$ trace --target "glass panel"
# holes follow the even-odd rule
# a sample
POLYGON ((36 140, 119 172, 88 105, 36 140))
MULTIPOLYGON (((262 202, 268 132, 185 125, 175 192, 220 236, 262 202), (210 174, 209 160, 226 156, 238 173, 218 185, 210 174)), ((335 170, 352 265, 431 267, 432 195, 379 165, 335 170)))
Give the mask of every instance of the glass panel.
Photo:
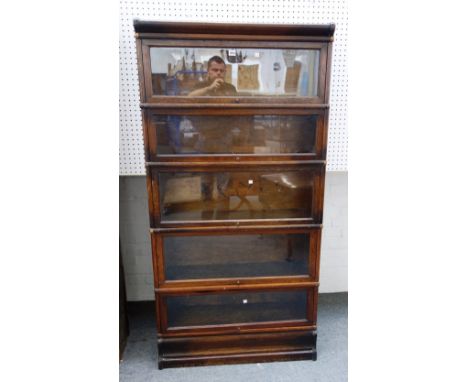
POLYGON ((153 122, 156 126, 157 140, 158 144, 157 149, 158 154, 268 154, 311 153, 315 153, 315 135, 317 124, 317 115, 299 116, 258 115, 252 116, 172 116, 153 115, 153 122))
POLYGON ((317 96, 320 50, 316 49, 256 49, 234 48, 228 49, 212 48, 150 47, 152 84, 153 95, 214 96, 302 96, 306 97, 317 96))
POLYGON ((162 221, 199 220, 264 219, 285 218, 311 218, 313 170, 298 170, 297 171, 269 172, 260 171, 238 172, 229 171, 225 172, 179 173, 159 173, 161 216, 162 221))
POLYGON ((165 276, 167 280, 219 278, 308 275, 309 241, 309 234, 264 234, 242 235, 202 236, 170 236, 164 237, 165 276))
POLYGON ((307 291, 285 292, 280 292, 232 293, 201 295, 166 297, 168 321, 168 327, 231 324, 261 322, 289 320, 305 320, 307 307, 307 291))

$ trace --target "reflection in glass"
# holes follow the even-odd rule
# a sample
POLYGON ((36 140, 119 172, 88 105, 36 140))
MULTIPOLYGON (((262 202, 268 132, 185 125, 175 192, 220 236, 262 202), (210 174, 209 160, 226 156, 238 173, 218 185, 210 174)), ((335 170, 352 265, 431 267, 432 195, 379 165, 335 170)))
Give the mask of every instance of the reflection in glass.
POLYGON ((263 172, 259 171, 237 172, 232 171, 220 172, 185 173, 168 173, 164 172, 159 174, 161 217, 162 221, 201 220, 264 219, 287 218, 311 218, 313 172, 308 169, 302 170, 281 172, 273 171, 263 172))
POLYGON ((308 275, 309 234, 301 234, 262 234, 240 235, 202 236, 167 236, 163 238, 164 248, 164 261, 166 280, 172 280, 216 278, 308 275))
POLYGON ((303 153, 315 153, 315 135, 317 124, 317 115, 297 116, 260 115, 250 116, 209 116, 205 115, 187 116, 173 116, 153 115, 152 123, 156 124, 157 144, 157 151, 159 155, 170 154, 278 154, 303 153))
POLYGON ((307 291, 287 291, 275 292, 269 291, 267 292, 253 292, 182 296, 166 297, 168 326, 172 327, 227 324, 292 320, 306 320, 307 291))
POLYGON ((320 50, 316 49, 278 49, 212 48, 150 47, 152 84, 153 95, 182 96, 194 95, 199 96, 299 96, 308 97, 317 96, 319 61, 320 50), (219 85, 214 86, 213 82, 218 79, 219 85), (209 60, 215 57, 219 57, 214 61, 209 60), (192 95, 195 90, 199 91, 192 95))

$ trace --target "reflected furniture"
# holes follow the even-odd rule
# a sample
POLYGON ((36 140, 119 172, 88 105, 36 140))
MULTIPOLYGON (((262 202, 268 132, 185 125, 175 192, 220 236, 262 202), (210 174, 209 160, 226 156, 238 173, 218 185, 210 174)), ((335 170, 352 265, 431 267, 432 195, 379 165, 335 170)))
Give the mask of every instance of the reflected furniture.
POLYGON ((151 22, 134 20, 145 150, 146 171, 157 318, 158 368, 199 365, 308 359, 316 361, 318 287, 329 108, 331 53, 334 25, 259 25, 151 22), (209 96, 190 96, 192 89, 211 85, 210 61, 215 55, 225 69, 221 81, 236 89, 236 94, 209 96))

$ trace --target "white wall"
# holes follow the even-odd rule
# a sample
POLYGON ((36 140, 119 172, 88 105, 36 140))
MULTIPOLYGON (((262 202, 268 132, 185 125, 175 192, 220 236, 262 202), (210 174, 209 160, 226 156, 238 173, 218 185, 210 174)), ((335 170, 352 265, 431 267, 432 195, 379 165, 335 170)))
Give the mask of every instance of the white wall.
MULTIPOLYGON (((128 176, 120 178, 120 235, 128 301, 154 300, 154 286, 152 268, 151 250, 145 176, 128 176)), ((347 255, 347 172, 327 172, 326 177, 324 215, 324 227, 322 233, 322 243, 320 287, 320 293, 348 291, 347 277, 348 268, 347 255)))
POLYGON ((154 287, 152 266, 149 217, 147 193, 146 188, 146 178, 143 176, 127 176, 120 177, 119 186, 119 206, 120 222, 119 227, 120 239, 126 286, 127 297, 128 301, 154 300, 154 287))
POLYGON ((348 291, 348 172, 326 172, 324 211, 322 237, 320 279, 320 286, 319 291, 322 293, 348 291))

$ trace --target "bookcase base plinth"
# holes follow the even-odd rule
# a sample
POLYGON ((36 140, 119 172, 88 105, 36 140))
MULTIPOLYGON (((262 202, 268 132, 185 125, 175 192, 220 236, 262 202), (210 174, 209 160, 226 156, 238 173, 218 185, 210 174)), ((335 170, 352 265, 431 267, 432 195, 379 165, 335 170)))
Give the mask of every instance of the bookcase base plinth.
POLYGON ((317 360, 316 343, 316 331, 308 331, 306 332, 294 332, 272 333, 228 335, 217 335, 190 337, 162 338, 158 340, 159 357, 158 364, 159 369, 174 367, 225 364, 252 363, 301 360, 317 360))

